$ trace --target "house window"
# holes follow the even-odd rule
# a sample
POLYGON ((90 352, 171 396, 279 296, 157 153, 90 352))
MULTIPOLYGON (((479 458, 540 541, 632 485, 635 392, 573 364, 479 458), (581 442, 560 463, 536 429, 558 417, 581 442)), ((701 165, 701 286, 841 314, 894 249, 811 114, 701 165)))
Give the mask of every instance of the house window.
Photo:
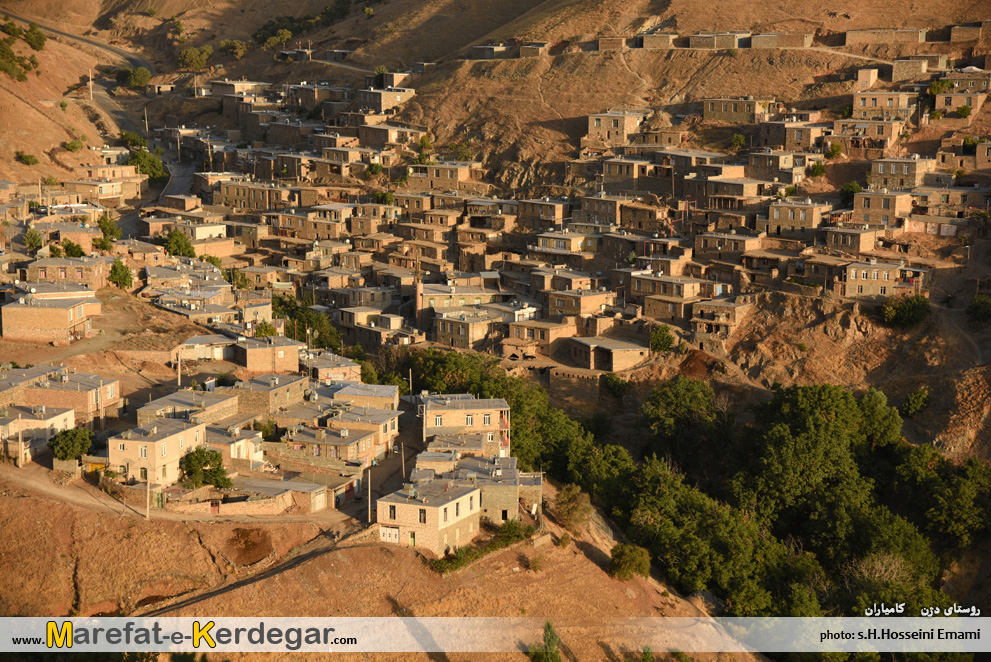
POLYGON ((491 425, 491 414, 485 413, 487 414, 483 414, 483 425, 487 426, 491 425))
POLYGON ((470 427, 473 426, 473 414, 467 414, 466 417, 466 426, 470 427))
POLYGON ((394 520, 396 519, 396 506, 394 505, 390 505, 389 508, 389 519, 394 520))
POLYGON ((435 415, 435 421, 434 426, 438 427, 442 426, 442 422, 443 420, 442 415, 435 415))
POLYGON ((446 507, 444 508, 443 509, 443 522, 448 522, 448 508, 446 507))
POLYGON ((426 524, 426 509, 420 507, 419 512, 419 523, 424 524, 426 524))
POLYGON ((474 498, 475 497, 471 496, 469 498, 469 511, 471 512, 473 509, 474 502, 474 498))
POLYGON ((143 445, 139 447, 139 457, 142 458, 147 458, 147 446, 143 445))
POLYGON ((107 388, 107 392, 108 398, 113 399, 115 396, 115 384, 110 384, 107 388))
POLYGON ((487 434, 487 441, 489 442, 493 442, 494 440, 494 433, 490 432, 488 433, 487 434))
POLYGON ((123 452, 124 450, 125 452, 125 445, 124 443, 120 443, 119 446, 119 450, 123 452))
POLYGON ((460 502, 456 502, 455 507, 455 518, 460 517, 460 502))
POLYGON ((167 451, 166 443, 163 442, 161 445, 161 456, 165 458, 167 451))

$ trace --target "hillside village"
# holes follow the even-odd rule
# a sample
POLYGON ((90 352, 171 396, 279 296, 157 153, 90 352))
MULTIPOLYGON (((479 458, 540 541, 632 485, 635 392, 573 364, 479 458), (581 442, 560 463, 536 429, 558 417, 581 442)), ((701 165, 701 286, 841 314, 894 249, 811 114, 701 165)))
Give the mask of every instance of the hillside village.
MULTIPOLYGON (((837 74, 844 96, 792 106, 786 98, 737 95, 686 100, 675 108, 611 106, 584 117, 588 127, 556 174, 523 192, 499 183, 505 163, 485 162, 465 143, 437 144, 435 130, 403 115, 433 63, 419 62, 410 71, 369 73, 359 87, 342 80, 305 81, 157 76, 138 92, 153 101, 174 97, 214 103, 222 122, 204 127, 172 111, 116 145, 88 146, 70 178, 40 182, 0 181, 2 341, 69 350, 104 334, 103 310, 125 295, 180 330, 155 341, 122 339, 115 355, 156 367, 145 391, 96 366, 19 365, 20 356, 0 356, 0 452, 19 468, 41 462, 72 478, 85 475, 136 509, 191 516, 283 515, 337 510, 377 529, 378 540, 443 557, 483 535, 483 522, 541 525, 544 474, 521 469, 512 447, 512 411, 505 400, 475 394, 414 391, 404 374, 386 384, 368 366, 395 349, 427 348, 491 354, 511 370, 559 376, 597 389, 611 377, 646 365, 661 352, 698 350, 718 362, 728 361, 742 324, 760 309, 759 295, 773 292, 894 311, 934 295, 942 279, 961 276, 982 287, 970 248, 988 234, 991 205, 991 61, 975 65, 981 47, 991 43, 991 20, 927 33, 927 29, 853 29, 823 45, 814 34, 718 32, 683 35, 659 29, 571 44, 532 41, 472 46, 468 59, 551 58, 560 53, 682 49, 722 51, 862 47, 893 43, 920 50, 886 65, 865 56, 853 73, 837 74), (69 459, 48 458, 51 438, 75 427, 94 431, 98 443, 69 459), (186 455, 199 449, 216 453, 224 477, 191 486, 186 455), (135 152, 163 159, 170 173, 160 182, 133 159, 135 152), (970 50, 958 58, 926 47, 936 42, 970 50), (370 491, 378 471, 391 472, 389 483, 370 491)), ((284 63, 351 63, 354 50, 299 45, 272 54, 284 63)))

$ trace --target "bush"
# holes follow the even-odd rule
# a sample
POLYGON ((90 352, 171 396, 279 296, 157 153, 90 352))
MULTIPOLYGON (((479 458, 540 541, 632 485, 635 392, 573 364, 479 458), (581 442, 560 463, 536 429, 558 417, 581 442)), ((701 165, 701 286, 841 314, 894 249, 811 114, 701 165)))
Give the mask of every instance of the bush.
POLYGON ((527 655, 532 662, 562 662, 562 656, 560 650, 560 639, 556 633, 551 622, 545 622, 543 639, 541 643, 528 647, 527 655))
POLYGON ((68 111, 67 110, 68 105, 66 101, 64 100, 59 103, 59 105, 60 109, 64 112, 68 111))
POLYGON ((383 172, 383 166, 378 163, 371 163, 366 169, 366 173, 367 171, 370 175, 377 176, 383 172))
POLYGON ((906 297, 897 297, 889 299, 882 308, 882 316, 886 324, 897 327, 907 327, 918 323, 926 318, 930 310, 930 303, 928 299, 920 295, 906 297))
POLYGON ((529 570, 535 573, 539 573, 543 568, 543 560, 541 556, 537 555, 528 559, 527 566, 529 570))
POLYGON ((663 324, 651 330, 650 339, 650 350, 653 352, 661 352, 668 351, 674 345, 675 339, 668 326, 663 324))
POLYGON ((851 205, 853 202, 855 194, 861 192, 863 190, 859 183, 854 180, 843 185, 840 190, 841 197, 843 205, 851 205))
POLYGON ((208 59, 213 55, 213 49, 209 46, 204 46, 201 48, 191 47, 183 49, 179 54, 178 63, 180 68, 191 70, 200 70, 206 67, 208 59))
POLYGON ((28 30, 24 34, 23 38, 33 50, 40 51, 44 49, 47 38, 36 23, 31 23, 28 30))
POLYGON ((965 105, 960 107, 956 109, 956 114, 958 118, 965 118, 969 117, 972 111, 971 106, 965 105))
POLYGON ((131 153, 124 165, 137 165, 139 172, 149 176, 149 181, 153 184, 162 184, 168 180, 168 174, 165 170, 160 158, 146 151, 143 150, 131 153))
POLYGON ((68 239, 64 239, 62 242, 62 247, 66 257, 74 258, 83 257, 85 253, 80 245, 68 239))
POLYGON ((232 482, 227 475, 220 452, 214 450, 210 450, 205 446, 200 446, 189 452, 181 458, 180 465, 188 484, 195 488, 208 484, 221 489, 232 487, 232 482))
POLYGON ((49 440, 48 445, 56 459, 63 460, 71 460, 79 457, 91 448, 94 436, 92 432, 82 428, 77 428, 60 431, 49 440))
POLYGON ((267 321, 262 320, 257 326, 255 330, 255 338, 262 338, 277 336, 277 331, 274 325, 267 321))
POLYGON ((732 147, 739 149, 745 148, 747 145, 747 140, 746 136, 742 134, 737 133, 732 135, 731 142, 732 147))
POLYGON ((797 192, 797 187, 793 185, 788 185, 784 190, 784 196, 787 197, 794 196, 797 192))
POLYGON ((394 205, 395 201, 394 194, 390 191, 383 192, 375 192, 373 196, 374 202, 378 204, 389 205, 394 205))
POLYGON ((157 15, 158 11, 154 8, 147 8, 146 13, 149 17, 153 17, 157 15))
POLYGON ((38 164, 39 160, 34 155, 26 153, 22 151, 16 151, 15 156, 16 160, 26 165, 32 166, 38 164))
POLYGON ((623 379, 614 373, 608 373, 602 377, 602 386, 609 394, 618 399, 623 397, 630 384, 627 380, 623 379))
POLYGON ((242 59, 247 53, 250 47, 248 43, 240 40, 226 39, 220 42, 219 47, 219 51, 229 54, 237 60, 242 59))
POLYGON ((943 113, 938 110, 932 110, 929 114, 929 119, 935 121, 940 119, 943 117, 943 113))
POLYGON ((562 526, 572 532, 584 526, 589 522, 592 512, 589 495, 581 491, 580 486, 573 484, 563 486, 556 497, 555 508, 557 517, 562 526))
POLYGON ((985 295, 976 295, 966 309, 966 314, 970 320, 983 323, 991 321, 991 296, 985 295))
POLYGON ((810 167, 809 172, 812 177, 820 177, 825 175, 826 171, 824 164, 817 162, 810 167))
POLYGON ((826 156, 831 159, 834 159, 838 157, 842 154, 842 144, 838 142, 832 142, 826 152, 826 156))
POLYGON ((364 8, 364 12, 367 18, 370 19, 374 17, 374 11, 371 7, 365 6, 364 8))
POLYGON ((648 577, 650 572, 650 556, 647 549, 635 545, 617 544, 612 549, 611 553, 610 572, 615 578, 625 581, 630 580, 637 576, 648 577))
POLYGON ((28 228, 24 235, 23 239, 25 246, 28 250, 37 250, 44 244, 44 236, 35 228, 28 228))
POLYGON ((911 418, 918 414, 928 406, 930 398, 930 392, 928 388, 923 386, 908 395, 899 410, 904 418, 911 418))
POLYGON ((140 89, 145 87, 149 82, 151 78, 151 73, 146 67, 139 67, 130 71, 127 81, 128 86, 133 89, 140 89))
POLYGON ((127 147, 138 148, 147 147, 147 140, 142 137, 137 133, 125 130, 121 132, 120 139, 127 147))
POLYGON ((74 152, 81 150, 85 145, 78 139, 73 139, 73 140, 63 143, 63 146, 67 151, 74 152))
POLYGON ((565 550, 570 544, 572 540, 570 534, 565 533, 561 536, 560 536, 556 542, 557 546, 565 550))

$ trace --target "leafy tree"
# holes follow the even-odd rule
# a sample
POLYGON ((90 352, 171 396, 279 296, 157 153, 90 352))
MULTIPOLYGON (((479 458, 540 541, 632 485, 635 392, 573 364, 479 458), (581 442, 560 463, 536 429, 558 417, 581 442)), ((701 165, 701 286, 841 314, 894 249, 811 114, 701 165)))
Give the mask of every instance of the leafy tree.
POLYGON ((388 68, 384 65, 377 65, 374 71, 375 80, 374 78, 374 86, 379 89, 385 88, 385 81, 384 83, 385 76, 388 72, 388 68))
POLYGON ((115 241, 122 237, 122 231, 116 221, 107 214, 103 214, 98 220, 98 226, 102 231, 104 238, 115 241))
POLYGON ((149 180, 154 184, 164 184, 168 179, 168 175, 159 157, 141 149, 140 151, 132 152, 126 161, 124 165, 135 165, 140 172, 149 176, 149 180))
POLYGON ((985 323, 991 320, 991 296, 985 295, 976 295, 966 309, 966 313, 969 319, 975 322, 985 323))
POLYGON ((195 70, 201 70, 205 68, 209 59, 213 53, 211 46, 203 46, 202 48, 190 47, 181 50, 179 54, 178 62, 180 69, 195 70))
POLYGON ((233 269, 227 270, 227 280, 237 289, 244 290, 253 288, 249 278, 242 272, 233 269))
POLYGON ((115 79, 118 84, 122 86, 128 86, 133 72, 131 68, 126 67, 122 67, 116 71, 115 75, 115 79))
POLYGON ((121 132, 120 137, 121 142, 125 145, 132 148, 142 148, 147 147, 147 140, 134 132, 124 130, 121 132))
POLYGON ((28 250, 37 250, 41 248, 44 243, 44 236, 36 229, 32 227, 27 229, 23 238, 25 246, 28 250))
POLYGON ((62 242, 62 246, 64 250, 66 257, 74 258, 83 257, 85 253, 80 245, 68 239, 64 239, 62 242))
POLYGON ((62 258, 64 254, 62 248, 57 244, 50 244, 49 247, 49 256, 53 258, 62 258))
POLYGON ((394 194, 390 191, 383 191, 385 192, 378 191, 380 192, 375 192, 373 196, 375 203, 379 204, 388 205, 394 205, 395 201, 394 194))
POLYGON ((375 176, 380 175, 383 171, 383 166, 378 163, 373 163, 368 166, 366 170, 370 175, 375 176))
POLYGON ((731 144, 733 148, 740 149, 747 147, 747 139, 745 135, 738 133, 732 135, 731 144))
POLYGON ((527 654, 532 662, 561 662, 562 658, 560 650, 560 639, 556 633, 551 622, 547 621, 544 627, 543 639, 541 643, 529 647, 527 654))
POLYGON ((244 41, 233 39, 225 39, 220 42, 218 47, 220 51, 231 55, 237 60, 242 59, 247 53, 250 47, 248 43, 244 41))
POLYGON ((840 190, 842 203, 845 205, 851 205, 853 202, 855 194, 861 192, 863 190, 859 183, 855 181, 850 181, 843 185, 840 190))
POLYGON ((223 268, 221 259, 215 256, 209 255, 200 255, 199 259, 210 264, 219 269, 223 268))
POLYGON ((267 321, 262 320, 257 326, 255 330, 255 338, 264 338, 273 336, 277 336, 277 330, 274 325, 267 321))
POLYGON ((820 177, 825 175, 826 171, 825 165, 820 162, 816 162, 811 166, 809 170, 810 176, 815 177, 820 177))
POLYGON ((109 282, 121 289, 129 289, 132 285, 133 281, 131 269, 118 258, 112 264, 108 278, 109 282))
POLYGON ((37 24, 33 22, 29 24, 29 28, 24 34, 23 39, 33 50, 38 51, 43 50, 47 40, 47 38, 44 33, 37 24))
POLYGON ((971 107, 967 105, 963 105, 956 109, 956 115, 960 118, 965 118, 969 117, 972 111, 971 107))
POLYGON ((928 89, 929 94, 934 97, 939 94, 945 93, 953 87, 953 82, 948 80, 935 80, 930 85, 928 89))
POLYGON ((906 327, 914 325, 925 319, 930 311, 930 302, 926 297, 919 295, 907 297, 894 297, 886 301, 882 309, 882 317, 887 324, 897 327, 906 327))
POLYGON ((280 45, 283 45, 291 39, 293 35, 293 33, 286 29, 281 29, 268 39, 265 42, 263 47, 267 50, 270 50, 280 45))
POLYGON ((63 460, 69 460, 77 458, 89 451, 93 443, 94 436, 92 432, 83 428, 73 428, 58 432, 49 440, 48 445, 56 459, 63 460))
POLYGON ((591 517, 592 511, 589 495, 581 491, 580 486, 573 484, 563 486, 559 491, 555 503, 556 515, 562 526, 573 532, 587 525, 591 517))
POLYGON ((232 487, 232 482, 228 476, 224 467, 222 457, 220 453, 205 446, 199 446, 185 455, 180 461, 180 466, 189 485, 196 488, 208 483, 215 487, 223 489, 232 487))
POLYGON ((611 551, 610 571, 615 578, 625 581, 630 580, 636 576, 647 577, 650 573, 650 556, 647 549, 634 545, 621 544, 614 545, 611 551))
POLYGON ((842 153, 842 144, 839 142, 832 142, 829 147, 825 154, 829 159, 834 159, 839 157, 842 153))
POLYGON ((902 405, 901 410, 902 415, 906 418, 911 418, 918 414, 928 406, 930 398, 930 392, 927 387, 923 386, 908 395, 902 405))
POLYGON ((611 396, 618 398, 622 398, 630 385, 629 381, 623 379, 614 373, 608 373, 602 377, 602 386, 611 396))
POLYGON ((188 236, 177 229, 173 229, 167 236, 163 245, 166 251, 169 255, 187 257, 192 258, 196 257, 195 249, 188 236))
POLYGON ((21 38, 23 34, 23 30, 13 21, 7 21, 0 29, 6 34, 16 39, 21 38))
POLYGON ((650 339, 650 350, 654 352, 662 352, 670 350, 676 340, 667 325, 661 324, 651 330, 650 339))
POLYGON ((931 110, 929 113, 929 119, 935 121, 943 118, 943 113, 939 110, 931 110))
POLYGON ((127 81, 128 86, 134 89, 144 88, 149 83, 152 76, 149 70, 144 67, 137 67, 131 71, 127 81))

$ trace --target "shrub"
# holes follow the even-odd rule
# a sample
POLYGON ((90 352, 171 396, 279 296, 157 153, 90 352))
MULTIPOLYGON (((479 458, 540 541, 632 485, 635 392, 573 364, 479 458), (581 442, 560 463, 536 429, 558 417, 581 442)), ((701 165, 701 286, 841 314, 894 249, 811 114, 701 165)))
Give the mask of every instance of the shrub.
POLYGON ((929 118, 934 121, 937 120, 941 119, 943 116, 942 112, 938 110, 932 110, 929 114, 929 118))
POLYGON ((375 192, 373 195, 374 202, 378 204, 389 205, 395 205, 395 200, 394 195, 391 191, 387 191, 383 192, 375 192))
POLYGON ((25 246, 28 250, 38 250, 44 243, 44 238, 40 231, 34 228, 28 228, 23 237, 23 239, 25 246))
POLYGON ((147 8, 146 13, 149 17, 153 17, 157 15, 158 13, 157 9, 153 8, 147 8))
POLYGON ((227 39, 220 41, 219 48, 220 51, 231 55, 237 60, 242 59, 247 53, 249 49, 249 43, 240 40, 227 39))
POLYGON ((903 417, 907 418, 911 418, 918 414, 928 406, 930 398, 930 392, 927 387, 923 386, 908 395, 902 404, 900 410, 903 417))
POLYGON ((648 577, 650 572, 650 556, 647 549, 635 545, 617 544, 612 549, 611 554, 610 571, 615 578, 625 581, 632 579, 636 576, 648 577))
POLYGON ((741 149, 747 147, 747 140, 746 136, 742 134, 737 133, 732 136, 731 140, 731 144, 734 148, 741 149))
POLYGON ((131 269, 118 258, 114 262, 111 267, 110 273, 108 277, 109 282, 121 289, 127 289, 132 286, 133 280, 131 269))
POLYGON ((191 70, 200 70, 206 67, 207 62, 213 53, 213 49, 209 46, 203 46, 202 48, 190 47, 183 49, 179 54, 178 63, 180 68, 191 70))
POLYGON ((570 534, 565 533, 561 536, 560 536, 556 542, 557 546, 565 550, 570 544, 572 540, 570 534))
POLYGON ((573 484, 568 484, 561 488, 555 502, 557 517, 563 527, 572 532, 584 526, 589 522, 592 512, 589 495, 581 491, 580 486, 573 484))
POLYGON ((838 157, 842 154, 842 144, 838 142, 832 142, 826 152, 826 156, 831 159, 834 159, 838 157))
POLYGON ((124 165, 136 165, 140 172, 149 176, 149 181, 153 184, 162 184, 168 180, 168 175, 164 168, 161 159, 147 151, 143 150, 131 153, 124 165))
POLYGON ((374 11, 371 7, 365 6, 364 8, 364 12, 367 18, 370 19, 374 17, 374 11))
POLYGON ((545 622, 543 639, 541 643, 528 647, 527 655, 532 662, 561 662, 562 658, 560 650, 560 639, 556 633, 551 622, 545 622))
POLYGON ((29 166, 36 165, 40 162, 34 155, 25 153, 26 152, 18 151, 15 154, 15 158, 22 163, 29 166))
POLYGON ((147 140, 135 132, 127 131, 126 130, 121 132, 120 137, 121 142, 128 147, 136 148, 147 147, 147 140))
POLYGON ((784 196, 787 197, 794 196, 797 191, 797 187, 793 185, 788 185, 784 190, 784 196))
POLYGON ((23 38, 33 50, 40 51, 44 49, 47 38, 36 23, 30 23, 29 28, 24 34, 23 38))
POLYGON ((985 295, 976 295, 966 309, 966 313, 969 319, 973 321, 982 323, 991 321, 991 296, 985 295))
POLYGON ((74 152, 81 150, 85 145, 78 139, 73 139, 73 140, 63 143, 63 146, 67 151, 74 152))
POLYGON ((815 162, 810 168, 809 172, 812 177, 820 177, 825 175, 826 171, 825 165, 819 162, 815 162))
POLYGON ((68 239, 64 239, 62 242, 62 247, 66 257, 74 258, 83 257, 85 253, 80 245, 68 239))
POLYGON ((971 107, 967 105, 963 105, 956 109, 956 115, 960 118, 965 118, 969 117, 972 111, 971 107))
POLYGON ((383 171, 383 166, 378 163, 373 163, 368 166, 366 170, 370 175, 375 176, 380 175, 383 171))
POLYGON ((68 111, 67 110, 68 105, 66 101, 64 100, 59 103, 59 105, 60 109, 64 112, 68 111))
POLYGON ((661 352, 668 351, 674 345, 675 339, 668 326, 663 324, 651 330, 650 339, 650 350, 654 352, 661 352))
POLYGON ((882 317, 887 324, 897 327, 907 327, 918 323, 925 319, 930 310, 930 303, 928 299, 920 295, 906 297, 897 297, 889 299, 882 308, 882 317))
POLYGON ((953 87, 953 82, 948 80, 936 80, 931 83, 928 89, 929 95, 934 96, 946 92, 953 87))
POLYGON ((630 385, 629 381, 623 379, 614 373, 608 373, 602 377, 602 386, 609 394, 616 398, 622 398, 630 385))
POLYGON ((840 190, 841 197, 843 205, 851 205, 853 202, 855 194, 861 192, 863 190, 859 183, 854 180, 843 185, 840 190))
POLYGON ((128 86, 133 89, 137 89, 144 88, 149 82, 151 78, 151 73, 146 67, 139 67, 130 71, 127 81, 128 86))

